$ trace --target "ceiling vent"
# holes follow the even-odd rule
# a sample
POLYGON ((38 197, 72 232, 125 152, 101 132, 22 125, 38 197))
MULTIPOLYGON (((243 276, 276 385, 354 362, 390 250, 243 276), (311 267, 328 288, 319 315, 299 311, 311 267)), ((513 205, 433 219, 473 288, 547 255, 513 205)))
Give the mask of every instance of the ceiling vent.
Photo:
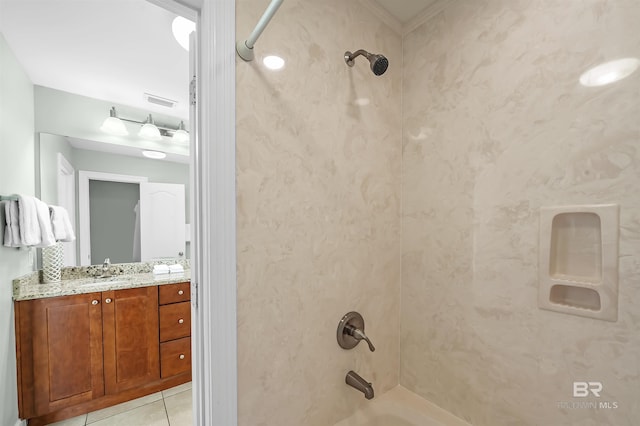
POLYGON ((169 108, 173 108, 177 103, 177 101, 172 100, 147 93, 144 93, 144 97, 146 101, 152 104, 158 105, 169 108))

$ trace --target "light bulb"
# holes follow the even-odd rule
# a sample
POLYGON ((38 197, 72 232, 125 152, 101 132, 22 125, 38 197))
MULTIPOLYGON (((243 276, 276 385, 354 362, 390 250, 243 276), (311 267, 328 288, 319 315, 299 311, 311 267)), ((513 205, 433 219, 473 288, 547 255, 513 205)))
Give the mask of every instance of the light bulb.
POLYGON ((115 117, 107 117, 100 128, 103 132, 113 135, 120 136, 125 136, 129 134, 123 122, 119 118, 115 117))
POLYGON ((158 151, 148 150, 143 150, 142 153, 145 157, 153 159, 163 159, 166 157, 166 153, 158 151))
POLYGON ((189 136, 188 132, 184 130, 177 130, 174 134, 172 138, 172 141, 178 144, 188 144, 190 139, 189 136))
POLYGON ((103 132, 114 135, 119 136, 125 136, 129 134, 124 124, 116 115, 115 107, 110 108, 110 117, 106 118, 100 128, 103 132))
POLYGON ((138 134, 141 137, 149 140, 153 140, 158 141, 162 139, 160 132, 153 122, 152 116, 150 113, 147 119, 147 122, 143 125, 138 134))
POLYGON ((189 133, 185 130, 184 122, 182 120, 179 125, 172 138, 172 142, 179 144, 188 144, 190 139, 189 137, 189 133))

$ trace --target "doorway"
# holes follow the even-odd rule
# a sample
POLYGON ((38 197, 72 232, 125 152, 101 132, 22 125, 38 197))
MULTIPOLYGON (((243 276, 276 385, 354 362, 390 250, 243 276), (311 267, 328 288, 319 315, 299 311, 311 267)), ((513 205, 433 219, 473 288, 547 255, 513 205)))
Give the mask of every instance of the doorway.
POLYGON ((114 217, 114 211, 117 216, 123 215, 125 224, 130 223, 132 229, 135 229, 134 210, 136 201, 132 197, 136 191, 139 199, 139 185, 148 181, 147 177, 139 176, 121 175, 101 172, 79 171, 78 175, 79 189, 78 194, 79 210, 79 229, 80 265, 85 266, 96 264, 102 264, 102 259, 114 257, 110 262, 115 263, 117 257, 104 254, 127 246, 127 240, 131 240, 130 262, 133 261, 133 239, 127 238, 127 233, 123 231, 125 241, 117 240, 110 238, 99 238, 103 234, 110 236, 115 232, 120 236, 120 232, 109 230, 112 226, 111 219, 119 219, 114 217), (108 190, 110 197, 93 197, 93 210, 92 207, 92 183, 103 184, 99 187, 93 186, 93 189, 108 190), (123 204, 127 203, 126 198, 129 198, 133 205, 129 213, 131 221, 126 220, 127 215, 123 204), (118 200, 118 206, 113 205, 113 200, 107 199, 116 194, 112 191, 117 191, 118 196, 126 197, 118 200), (96 247, 98 250, 96 259, 92 256, 96 247), (117 187, 106 185, 108 183, 122 185, 117 187), (94 223, 103 219, 107 221, 102 223, 94 223), (98 243, 92 241, 98 239, 98 243), (101 212, 96 213, 99 208, 101 212))

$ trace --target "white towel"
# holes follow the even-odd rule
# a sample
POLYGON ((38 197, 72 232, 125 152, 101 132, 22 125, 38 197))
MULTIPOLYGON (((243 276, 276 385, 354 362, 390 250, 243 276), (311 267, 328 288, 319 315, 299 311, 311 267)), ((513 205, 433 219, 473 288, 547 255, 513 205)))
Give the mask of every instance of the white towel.
POLYGON ((35 197, 20 195, 18 200, 19 222, 19 228, 20 242, 22 246, 33 246, 41 243, 42 239, 35 197))
POLYGON ((56 244, 56 240, 53 231, 52 226, 51 217, 48 205, 34 197, 35 201, 38 223, 40 228, 41 242, 35 245, 37 247, 47 247, 52 246, 56 244))
POLYGON ((4 234, 4 246, 9 247, 19 247, 21 246, 19 234, 17 201, 3 201, 0 206, 4 211, 6 224, 4 234))
POLYGON ((153 269, 153 273, 156 274, 167 274, 171 271, 169 271, 169 266, 167 265, 154 265, 153 269))
POLYGON ((19 195, 18 206, 20 242, 22 246, 26 246, 47 247, 55 244, 55 239, 53 234, 49 210, 47 205, 33 196, 19 195))
POLYGON ((49 208, 51 216, 51 220, 54 237, 56 241, 70 242, 75 240, 75 235, 67 210, 63 207, 50 205, 49 208))
POLYGON ((178 264, 173 264, 175 265, 169 265, 169 272, 173 274, 180 273, 184 273, 184 269, 182 265, 178 264))

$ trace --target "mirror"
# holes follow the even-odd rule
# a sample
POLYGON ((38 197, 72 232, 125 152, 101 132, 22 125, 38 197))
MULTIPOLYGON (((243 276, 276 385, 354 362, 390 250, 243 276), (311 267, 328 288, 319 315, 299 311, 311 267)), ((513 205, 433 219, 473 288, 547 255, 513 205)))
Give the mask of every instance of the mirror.
MULTIPOLYGON (((2 3, 2 34, 33 86, 34 112, 33 117, 36 145, 36 195, 48 203, 73 205, 66 210, 74 217, 77 245, 65 247, 67 265, 84 265, 87 261, 79 246, 91 232, 82 232, 79 219, 85 217, 78 208, 80 189, 79 170, 95 171, 84 165, 77 165, 74 156, 90 162, 90 154, 80 154, 81 150, 96 150, 96 145, 109 144, 113 151, 94 154, 93 164, 97 167, 106 162, 121 167, 136 160, 140 164, 132 165, 130 170, 113 172, 102 167, 98 173, 130 175, 153 182, 184 184, 185 203, 184 215, 188 217, 188 174, 189 144, 172 137, 178 130, 189 129, 190 104, 189 99, 189 54, 172 35, 172 22, 178 15, 151 2, 140 0, 121 2, 41 2, 34 8, 34 2, 20 0, 2 3), (182 158, 180 179, 169 179, 150 169, 139 155, 142 149, 165 152, 168 160, 173 156, 182 158), (109 133, 102 128, 113 107, 128 130, 128 135, 109 133), (147 140, 138 133, 146 121, 154 122, 161 132, 161 139, 152 134, 147 140), (44 164, 48 143, 59 144, 59 151, 44 164), (137 158, 130 155, 132 149, 137 149, 137 158), (64 160, 58 160, 58 152, 64 155, 64 160), (38 25, 25 25, 35 21, 38 25), (92 30, 78 32, 80 28, 92 30)), ((113 225, 103 225, 103 234, 116 240, 131 239, 136 229, 113 225), (115 237, 115 230, 121 231, 123 236, 115 237)), ((132 248, 114 248, 106 250, 112 262, 135 260, 132 248), (120 255, 129 252, 131 257, 118 259, 120 255)), ((179 228, 185 248, 174 255, 188 257, 188 248, 185 244, 185 219, 181 226, 166 227, 172 230, 179 228)), ((173 163, 164 161, 157 164, 161 171, 177 176, 173 163)), ((96 256, 90 263, 97 264, 104 262, 104 253, 96 256)), ((89 240, 100 241, 100 237, 90 236, 89 240)), ((95 220, 93 225, 100 224, 105 220, 95 220)), ((167 234, 164 229, 155 234, 167 234)), ((129 216, 134 216, 129 205, 129 216)))
MULTIPOLYGON (((66 207, 76 231, 76 242, 63 243, 65 266, 100 264, 108 257, 112 263, 127 263, 144 261, 160 257, 189 258, 188 227, 184 218, 189 218, 189 166, 183 157, 173 161, 162 161, 141 157, 139 149, 116 147, 109 144, 46 133, 39 133, 36 142, 37 183, 41 199, 47 203, 66 207), (166 199, 166 186, 162 190, 163 197, 152 207, 156 213, 151 217, 139 216, 141 195, 141 189, 144 184, 167 184, 182 191, 184 201, 174 202, 177 198, 166 199), (170 232, 176 233, 178 248, 167 248, 163 251, 145 256, 145 235, 155 236, 164 235, 170 232), (160 224, 152 225, 152 221, 164 223, 181 217, 182 223, 167 227, 160 224), (179 211, 163 221, 161 215, 166 215, 172 205, 179 211), (151 230, 144 233, 144 226, 151 230)), ((146 245, 158 249, 158 241, 152 241, 146 245)))

